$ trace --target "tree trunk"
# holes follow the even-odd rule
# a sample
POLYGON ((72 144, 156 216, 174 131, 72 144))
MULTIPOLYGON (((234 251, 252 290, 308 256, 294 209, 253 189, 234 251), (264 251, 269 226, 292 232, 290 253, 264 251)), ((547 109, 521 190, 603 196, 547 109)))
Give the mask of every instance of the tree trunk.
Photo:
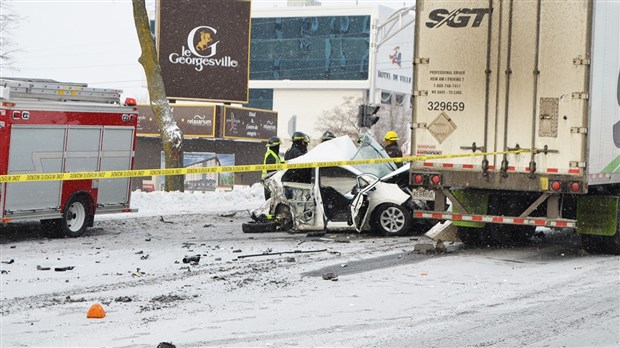
MULTIPOLYGON (((151 108, 157 120, 165 156, 165 168, 183 168, 183 152, 182 148, 183 140, 183 135, 172 116, 172 111, 166 97, 165 88, 161 72, 161 68, 158 62, 155 42, 151 34, 148 17, 146 11, 145 0, 132 0, 134 17, 135 24, 142 52, 138 60, 143 67, 146 76, 151 108)), ((177 176, 168 176, 165 181, 165 191, 184 191, 184 175, 177 176)))

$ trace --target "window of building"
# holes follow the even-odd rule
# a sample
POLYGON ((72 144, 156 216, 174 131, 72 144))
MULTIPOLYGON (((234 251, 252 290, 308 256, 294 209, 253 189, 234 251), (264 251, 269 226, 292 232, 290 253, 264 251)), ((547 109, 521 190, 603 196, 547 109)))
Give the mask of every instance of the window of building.
POLYGON ((314 17, 252 18, 251 45, 250 80, 366 80, 368 76, 368 67, 370 16, 322 16, 314 17))
POLYGON ((249 89, 249 102, 244 106, 251 108, 263 109, 268 110, 273 110, 273 89, 249 89))

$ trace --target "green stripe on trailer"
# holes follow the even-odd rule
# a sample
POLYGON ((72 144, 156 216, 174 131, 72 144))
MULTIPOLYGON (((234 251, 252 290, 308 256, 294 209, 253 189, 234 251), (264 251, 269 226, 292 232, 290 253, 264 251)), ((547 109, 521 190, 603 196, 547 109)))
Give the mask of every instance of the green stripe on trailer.
POLYGON ((607 165, 602 171, 602 173, 607 173, 605 174, 614 173, 620 173, 620 156, 618 156, 618 157, 607 165))
MULTIPOLYGON (((451 192, 455 197, 468 212, 474 214, 486 215, 488 206, 489 196, 488 192, 465 190, 455 190, 451 192)), ((487 224, 484 222, 462 221, 452 220, 452 225, 459 227, 469 227, 482 228, 487 224)), ((452 211, 456 212, 453 204, 452 211)))
POLYGON ((576 231, 581 234, 585 234, 609 236, 615 235, 618 226, 619 202, 619 197, 611 196, 584 196, 577 199, 577 227, 576 231))

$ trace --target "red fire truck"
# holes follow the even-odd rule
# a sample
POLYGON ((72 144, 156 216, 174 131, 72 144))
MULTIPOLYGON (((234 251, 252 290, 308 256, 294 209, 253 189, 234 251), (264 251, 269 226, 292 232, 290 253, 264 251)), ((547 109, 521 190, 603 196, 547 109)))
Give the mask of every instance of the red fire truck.
MULTIPOLYGON (((132 169, 135 150, 135 140, 138 115, 135 100, 128 98, 124 104, 120 103, 121 90, 97 88, 89 88, 87 84, 58 82, 52 80, 32 79, 0 78, 0 175, 107 171, 132 169)), ((94 214, 125 212, 133 211, 130 207, 130 178, 59 181, 41 181, 0 183, 0 223, 33 220, 40 220, 46 231, 58 236, 79 237, 87 227, 93 227, 94 214)))

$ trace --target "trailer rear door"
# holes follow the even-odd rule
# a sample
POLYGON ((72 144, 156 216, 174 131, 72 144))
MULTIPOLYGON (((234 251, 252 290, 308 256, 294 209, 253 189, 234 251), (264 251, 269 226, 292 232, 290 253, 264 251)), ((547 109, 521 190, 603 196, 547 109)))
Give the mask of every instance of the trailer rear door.
MULTIPOLYGON (((518 148, 546 150, 546 152, 487 156, 489 177, 476 181, 472 175, 445 175, 451 186, 461 186, 523 190, 538 190, 539 180, 505 180, 509 175, 561 175, 584 176, 588 94, 591 4, 587 1, 450 1, 418 0, 416 19, 413 124, 413 152, 418 155, 461 155, 476 152, 499 152, 518 148)), ((412 170, 432 168, 437 171, 478 173, 483 170, 484 156, 413 162, 412 170)))

